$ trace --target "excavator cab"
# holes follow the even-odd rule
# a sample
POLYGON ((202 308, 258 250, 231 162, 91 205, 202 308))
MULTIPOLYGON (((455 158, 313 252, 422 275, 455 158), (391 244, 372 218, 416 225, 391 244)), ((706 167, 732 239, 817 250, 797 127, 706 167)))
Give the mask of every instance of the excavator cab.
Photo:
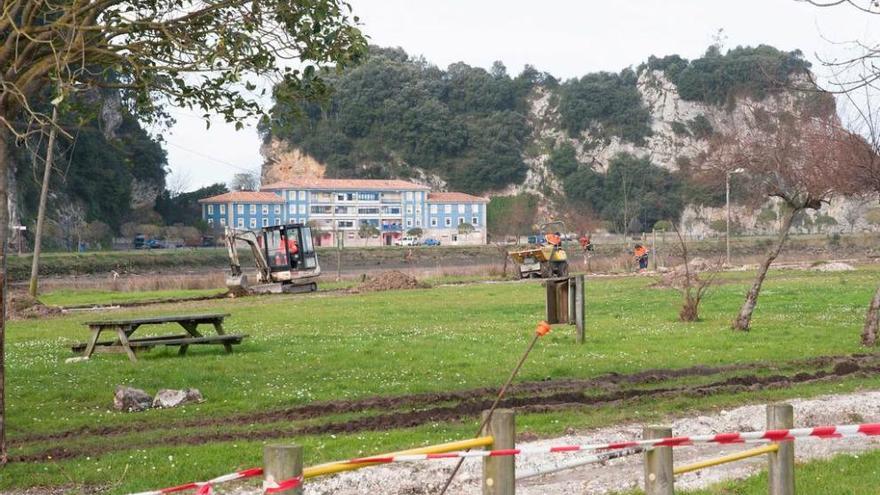
POLYGON ((300 223, 265 227, 258 231, 243 231, 226 228, 226 244, 230 259, 232 275, 227 278, 227 285, 231 291, 238 293, 291 293, 316 291, 317 286, 313 279, 320 275, 320 268, 314 246, 310 228, 300 223), (244 242, 250 246, 257 268, 257 285, 248 285, 247 278, 242 271, 238 256, 236 242, 244 242))

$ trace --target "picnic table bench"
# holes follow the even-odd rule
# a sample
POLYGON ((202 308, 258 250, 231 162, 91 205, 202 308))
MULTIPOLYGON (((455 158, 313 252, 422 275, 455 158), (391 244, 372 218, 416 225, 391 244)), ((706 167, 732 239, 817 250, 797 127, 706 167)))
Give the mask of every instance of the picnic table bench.
POLYGON ((89 358, 94 352, 119 353, 125 352, 133 363, 137 360, 135 350, 148 350, 156 346, 179 346, 179 355, 185 355, 190 345, 223 345, 227 353, 232 353, 232 345, 241 343, 247 335, 226 335, 222 325, 224 318, 231 315, 218 313, 214 314, 182 315, 97 321, 83 323, 90 328, 91 334, 89 341, 71 346, 74 353, 82 353, 83 357, 89 358), (131 338, 132 334, 139 328, 146 325, 155 325, 168 323, 177 323, 188 333, 174 335, 139 338, 131 338), (213 325, 217 335, 206 336, 200 333, 197 327, 203 324, 213 325), (115 333, 116 337, 114 340, 99 342, 100 334, 105 331, 115 333))

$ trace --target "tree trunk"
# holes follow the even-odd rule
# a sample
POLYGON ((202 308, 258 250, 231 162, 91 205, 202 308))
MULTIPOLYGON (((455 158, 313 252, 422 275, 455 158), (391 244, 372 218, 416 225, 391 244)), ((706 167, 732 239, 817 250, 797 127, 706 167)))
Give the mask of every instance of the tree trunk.
POLYGON ((861 338, 861 341, 864 346, 874 346, 878 336, 878 326, 880 326, 880 287, 877 288, 866 315, 866 319, 861 338))
POLYGON ((779 255, 787 238, 794 216, 799 210, 794 210, 785 217, 781 227, 777 244, 760 266, 754 282, 747 294, 738 316, 731 327, 735 330, 744 331, 749 331, 751 320, 763 282, 772 263, 779 255))
MULTIPOLYGON (((10 168, 10 155, 8 149, 9 131, 0 123, 0 466, 5 465, 8 460, 6 440, 5 378, 5 344, 6 310, 6 251, 9 233, 8 216, 9 216, 8 193, 7 189, 8 183, 8 175, 10 168)), ((1 111, 0 115, 4 115, 1 111)))
MULTIPOLYGON (((37 221, 34 242, 34 246, 30 278, 29 287, 29 294, 33 297, 37 297, 39 265, 41 250, 41 241, 43 229, 49 182, 50 177, 53 164, 54 146, 56 135, 56 130, 55 126, 57 117, 57 107, 53 107, 50 134, 49 134, 41 192, 39 202, 37 221)), ((34 152, 38 153, 39 149, 34 152)))

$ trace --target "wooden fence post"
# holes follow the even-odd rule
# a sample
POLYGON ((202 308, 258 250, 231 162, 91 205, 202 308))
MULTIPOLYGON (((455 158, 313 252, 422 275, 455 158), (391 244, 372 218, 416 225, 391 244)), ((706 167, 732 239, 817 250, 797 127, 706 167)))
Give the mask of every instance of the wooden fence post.
POLYGON ((574 277, 575 283, 574 324, 575 322, 577 335, 576 339, 578 343, 584 343, 585 339, 585 277, 582 273, 574 277))
MULTIPOLYGON (((775 452, 768 454, 769 468, 768 478, 770 495, 794 495, 795 491, 794 468, 794 441, 784 441, 778 443, 779 449, 775 452)), ((789 404, 767 405, 767 429, 786 429, 793 428, 794 424, 793 407, 789 404)))
MULTIPOLYGON (((296 445, 268 445, 264 447, 264 479, 268 482, 279 482, 303 475, 303 447, 296 445)), ((302 495, 304 491, 301 484, 299 488, 285 492, 294 495, 302 495)))
MULTIPOLYGON (((515 456, 500 456, 498 457, 483 457, 482 495, 515 495, 515 456)), ((500 449, 510 449, 515 447, 515 412, 510 409, 496 409, 481 435, 494 437, 494 442, 491 448, 495 450, 500 449)), ((482 416, 483 421, 490 411, 483 411, 482 416)))
MULTIPOLYGON (((671 447, 656 447, 644 453, 645 495, 674 495, 673 453, 671 447)), ((643 428, 643 439, 655 439, 672 437, 672 429, 668 427, 659 427, 655 426, 643 428)))

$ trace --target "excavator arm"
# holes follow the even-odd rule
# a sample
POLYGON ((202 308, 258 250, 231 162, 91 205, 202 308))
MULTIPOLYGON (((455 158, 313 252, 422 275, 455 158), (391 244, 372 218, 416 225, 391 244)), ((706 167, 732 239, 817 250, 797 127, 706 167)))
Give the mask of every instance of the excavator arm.
POLYGON ((236 241, 241 241, 246 243, 250 248, 258 270, 259 278, 259 283, 269 283, 271 280, 271 271, 262 249, 260 248, 257 234, 251 231, 243 230, 236 230, 227 226, 225 229, 225 241, 229 257, 232 279, 239 279, 238 283, 227 281, 227 285, 242 285, 242 280, 243 274, 237 250, 236 241))

